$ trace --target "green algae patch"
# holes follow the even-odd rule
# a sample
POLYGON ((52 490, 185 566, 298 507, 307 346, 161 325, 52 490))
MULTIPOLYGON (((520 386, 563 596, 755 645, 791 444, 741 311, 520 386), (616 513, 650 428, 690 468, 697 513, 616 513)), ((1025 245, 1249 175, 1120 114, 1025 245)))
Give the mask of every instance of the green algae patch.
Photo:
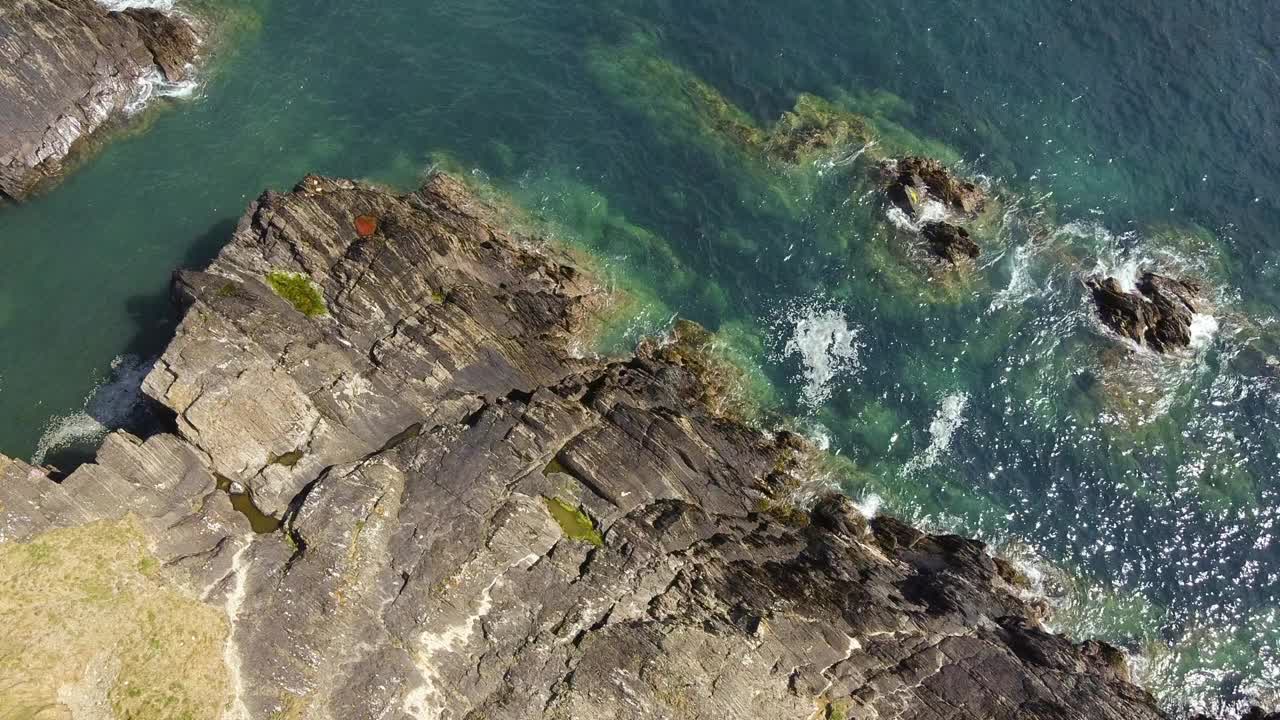
POLYGON ((544 501, 550 513, 560 526, 565 536, 576 541, 590 544, 596 547, 602 547, 604 543, 601 535, 588 515, 579 507, 574 506, 559 497, 549 498, 543 497, 544 501))
POLYGON ((328 312, 323 296, 320 291, 308 277, 299 273, 282 272, 276 271, 267 274, 266 281, 275 293, 292 304, 297 310, 308 317, 319 317, 326 316, 328 312))
POLYGON ((230 694, 228 674, 221 657, 228 632, 224 613, 199 601, 165 576, 133 519, 46 532, 25 543, 0 544, 0 616, 6 620, 0 642, 0 718, 76 717, 110 707, 110 716, 119 720, 217 720, 230 694))
POLYGON ((729 327, 724 335, 713 333, 691 320, 677 319, 666 342, 659 344, 646 340, 638 347, 637 354, 653 357, 683 367, 699 380, 692 391, 697 393, 697 400, 715 415, 736 420, 751 425, 757 425, 772 409, 769 404, 775 399, 762 371, 753 371, 747 354, 753 346, 763 348, 763 341, 746 326, 736 325, 729 327))
POLYGON ((864 146, 877 138, 877 134, 867 119, 843 109, 825 99, 806 93, 800 95, 793 110, 784 113, 765 139, 763 150, 770 158, 789 164, 803 164, 812 162, 825 153, 844 147, 864 146))
POLYGON ((622 46, 599 46, 591 48, 588 55, 589 69, 598 82, 623 104, 652 118, 668 132, 668 137, 699 138, 724 150, 762 147, 766 138, 750 116, 729 102, 717 91, 699 77, 662 56, 653 37, 637 32, 622 46))
POLYGON ((757 502, 755 509, 757 513, 768 515, 784 525, 800 528, 806 527, 810 521, 809 513, 787 501, 779 501, 766 498, 762 498, 757 502))

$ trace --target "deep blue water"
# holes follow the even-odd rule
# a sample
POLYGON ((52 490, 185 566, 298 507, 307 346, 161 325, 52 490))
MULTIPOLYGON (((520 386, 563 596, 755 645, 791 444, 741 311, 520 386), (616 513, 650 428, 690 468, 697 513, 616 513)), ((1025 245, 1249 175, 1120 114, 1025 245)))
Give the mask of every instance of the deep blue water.
POLYGON ((1280 237, 1280 13, 1262 0, 974 3, 947 2, 509 1, 205 0, 233 30, 192 99, 152 107, 141 131, 119 138, 53 192, 0 214, 0 452, 49 460, 128 420, 139 372, 168 339, 167 280, 172 267, 206 262, 248 202, 265 187, 286 188, 311 171, 410 186, 431 165, 460 168, 513 194, 569 239, 600 252, 617 281, 645 298, 633 332, 660 331, 675 312, 717 329, 734 352, 771 382, 779 407, 855 465, 831 479, 872 506, 987 537, 1026 562, 1061 608, 1054 624, 1069 632, 1103 636, 1136 652, 1141 676, 1170 708, 1220 709, 1253 700, 1275 703, 1280 677, 1280 553, 1273 544, 1280 480, 1280 237), (989 181, 1008 209, 972 283, 940 294, 909 267, 885 264, 883 219, 838 166, 763 171, 694 121, 688 94, 659 75, 635 74, 637 57, 701 81, 764 128, 806 91, 875 115, 882 127, 900 127, 989 181), (1172 361, 1133 355, 1095 323, 1077 279, 1084 270, 1128 271, 1144 263, 1203 276, 1218 301, 1196 350, 1172 361))

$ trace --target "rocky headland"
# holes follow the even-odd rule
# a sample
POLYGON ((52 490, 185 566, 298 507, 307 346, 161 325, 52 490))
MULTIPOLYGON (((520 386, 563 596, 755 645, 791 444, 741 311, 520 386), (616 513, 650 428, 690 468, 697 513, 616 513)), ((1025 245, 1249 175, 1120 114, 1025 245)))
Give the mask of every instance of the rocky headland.
POLYGON ((974 540, 922 532, 889 517, 866 518, 843 495, 813 493, 817 453, 799 436, 753 429, 731 412, 704 333, 690 324, 622 359, 582 354, 604 296, 596 284, 540 238, 509 230, 506 214, 448 176, 440 175, 405 197, 348 181, 309 176, 292 193, 266 193, 252 205, 224 250, 206 270, 178 272, 173 289, 186 317, 143 389, 172 413, 171 430, 143 438, 120 432, 108 436, 95 461, 65 476, 0 457, 0 611, 8 635, 0 663, 0 705, 20 717, 297 719, 682 718, 1133 720, 1164 718, 1150 695, 1131 683, 1124 653, 1096 641, 1077 643, 1042 629, 1043 606, 1026 594, 1021 573, 974 540))
POLYGON ((19 0, 0 4, 0 199, 23 200, 43 182, 60 174, 67 156, 148 91, 146 85, 158 71, 170 83, 184 80, 199 48, 196 32, 185 19, 146 7, 110 12, 94 0, 19 0))

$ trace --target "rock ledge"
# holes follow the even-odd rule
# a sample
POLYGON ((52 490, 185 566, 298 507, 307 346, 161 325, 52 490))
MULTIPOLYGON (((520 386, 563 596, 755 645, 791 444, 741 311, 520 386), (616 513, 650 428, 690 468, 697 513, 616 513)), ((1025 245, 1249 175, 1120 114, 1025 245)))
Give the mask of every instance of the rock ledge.
POLYGON ((151 9, 133 9, 111 13, 93 0, 16 0, 0 5, 0 198, 23 200, 47 179, 57 176, 73 149, 141 96, 149 77, 159 71, 170 83, 185 80, 188 65, 195 59, 198 43, 194 29, 183 19, 151 9))

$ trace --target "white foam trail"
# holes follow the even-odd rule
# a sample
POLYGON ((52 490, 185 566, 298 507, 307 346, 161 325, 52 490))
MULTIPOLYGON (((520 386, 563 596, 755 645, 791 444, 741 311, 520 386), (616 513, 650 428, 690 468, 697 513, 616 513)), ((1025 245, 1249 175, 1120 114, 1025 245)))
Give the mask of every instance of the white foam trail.
POLYGON ((152 368, 153 363, 131 355, 116 357, 112 363, 112 377, 110 381, 98 385, 86 399, 83 410, 68 415, 52 418, 38 442, 30 464, 43 465, 50 454, 78 444, 95 444, 113 430, 125 425, 137 410, 143 399, 141 388, 142 381, 152 368))
POLYGON ((190 98, 198 87, 197 81, 189 79, 179 82, 169 82, 158 68, 152 68, 141 80, 138 88, 137 95, 124 107, 125 115, 132 116, 143 110, 154 97, 184 98, 190 98))
POLYGON ((174 8, 175 0, 98 0, 98 3, 110 11, 119 11, 136 8, 145 8, 156 9, 165 12, 171 12, 174 8))
POLYGON ((803 366, 802 402, 810 409, 817 409, 830 398, 835 380, 840 376, 852 376, 860 367, 858 355, 861 344, 857 341, 861 327, 849 323, 842 309, 832 306, 821 300, 814 300, 800 305, 793 314, 783 319, 790 325, 790 333, 781 353, 781 357, 798 356, 803 366))
POLYGON ((949 448, 955 433, 964 422, 963 414, 968 402, 968 395, 964 393, 954 393, 944 397, 929 427, 931 438, 930 443, 922 453, 914 457, 904 465, 904 471, 909 474, 933 466, 949 448))

